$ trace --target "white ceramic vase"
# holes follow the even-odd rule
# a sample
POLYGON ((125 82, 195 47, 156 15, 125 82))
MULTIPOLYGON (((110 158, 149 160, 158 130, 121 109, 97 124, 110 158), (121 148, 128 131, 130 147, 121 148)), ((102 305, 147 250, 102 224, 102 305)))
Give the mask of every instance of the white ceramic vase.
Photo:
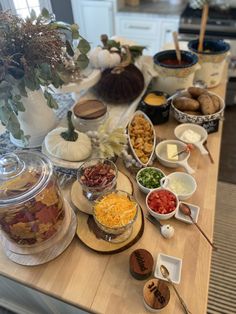
POLYGON ((20 123, 21 128, 24 132, 24 135, 29 135, 30 137, 26 146, 24 141, 16 139, 10 133, 10 138, 11 142, 17 146, 22 147, 32 148, 41 146, 44 139, 48 132, 52 130, 56 126, 58 122, 54 110, 48 107, 46 100, 43 93, 42 89, 35 91, 27 90, 28 97, 22 97, 22 102, 25 108, 25 112, 18 112, 18 119, 20 123))

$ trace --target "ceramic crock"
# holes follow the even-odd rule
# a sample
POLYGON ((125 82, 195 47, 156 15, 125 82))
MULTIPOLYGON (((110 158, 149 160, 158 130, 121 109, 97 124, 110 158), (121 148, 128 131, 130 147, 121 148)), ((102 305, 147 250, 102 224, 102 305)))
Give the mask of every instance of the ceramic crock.
POLYGON ((202 67, 196 71, 195 76, 195 81, 202 81, 208 87, 206 88, 211 88, 217 86, 221 81, 225 63, 227 59, 227 55, 229 54, 230 46, 229 44, 222 40, 210 39, 205 39, 203 43, 203 51, 198 53, 198 40, 193 40, 188 43, 188 47, 191 51, 197 55, 199 59, 199 63, 202 67))
POLYGON ((198 59, 197 55, 187 51, 181 51, 181 56, 182 64, 165 64, 166 60, 176 60, 176 50, 166 50, 158 53, 153 57, 154 61, 154 68, 158 75, 157 79, 153 83, 154 87, 158 90, 164 91, 166 93, 170 95, 174 94, 177 90, 185 89, 193 85, 193 82, 195 71, 199 69, 200 67, 198 63, 198 59))

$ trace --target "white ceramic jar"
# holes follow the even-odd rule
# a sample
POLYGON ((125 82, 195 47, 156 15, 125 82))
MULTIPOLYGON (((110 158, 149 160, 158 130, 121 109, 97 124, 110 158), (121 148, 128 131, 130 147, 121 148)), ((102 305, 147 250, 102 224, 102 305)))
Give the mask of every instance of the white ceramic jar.
POLYGON ((205 39, 203 43, 203 51, 198 53, 198 40, 193 40, 188 43, 188 47, 191 51, 197 55, 199 60, 199 64, 202 66, 196 71, 194 81, 201 81, 209 88, 215 87, 220 84, 225 65, 230 48, 230 45, 222 40, 212 39, 205 39))

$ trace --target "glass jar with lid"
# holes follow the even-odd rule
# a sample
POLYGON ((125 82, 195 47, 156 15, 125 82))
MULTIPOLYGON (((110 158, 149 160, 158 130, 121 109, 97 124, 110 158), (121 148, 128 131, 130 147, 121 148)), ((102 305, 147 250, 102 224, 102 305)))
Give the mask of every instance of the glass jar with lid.
POLYGON ((39 153, 22 151, 23 152, 12 153, 6 154, 0 157, 0 226, 2 231, 2 235, 8 240, 13 242, 18 245, 26 247, 30 247, 38 245, 50 239, 59 231, 63 223, 65 215, 63 199, 54 176, 53 175, 53 168, 51 163, 47 157, 39 153))
POLYGON ((75 105, 73 109, 73 123, 76 129, 80 131, 81 132, 93 131, 97 131, 100 125, 104 124, 108 117, 107 107, 102 101, 95 99, 84 99, 86 100, 82 100, 75 105))

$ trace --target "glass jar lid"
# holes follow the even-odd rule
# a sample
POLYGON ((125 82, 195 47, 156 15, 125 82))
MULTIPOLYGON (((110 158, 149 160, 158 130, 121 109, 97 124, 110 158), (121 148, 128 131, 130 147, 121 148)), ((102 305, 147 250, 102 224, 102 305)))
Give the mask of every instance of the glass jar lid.
POLYGON ((106 106, 102 101, 95 99, 88 99, 80 101, 76 104, 73 110, 76 117, 79 118, 88 120, 92 120, 97 119, 105 115, 107 111, 107 107, 106 106))
POLYGON ((32 197, 40 192, 47 184, 52 174, 53 170, 52 164, 48 158, 40 153, 23 151, 21 152, 10 153, 0 156, 0 207, 12 204, 20 203, 28 200, 32 197))

